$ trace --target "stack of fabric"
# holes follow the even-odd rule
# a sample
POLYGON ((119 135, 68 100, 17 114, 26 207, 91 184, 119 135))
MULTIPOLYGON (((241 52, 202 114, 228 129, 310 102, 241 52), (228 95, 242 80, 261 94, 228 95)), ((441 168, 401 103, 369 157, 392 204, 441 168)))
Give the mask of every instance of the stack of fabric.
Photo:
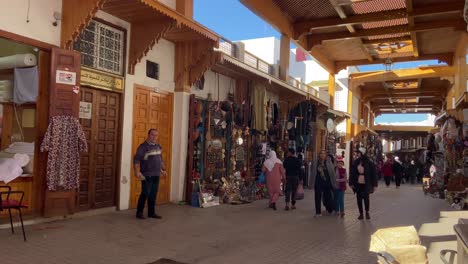
POLYGON ((13 95, 13 85, 12 81, 8 80, 0 80, 0 102, 7 102, 12 101, 13 95))
POLYGON ((15 179, 23 174, 23 171, 22 167, 26 166, 30 161, 29 156, 25 154, 14 154, 12 158, 0 158, 0 181, 7 183, 15 179))
POLYGON ((33 172, 34 150, 35 146, 33 142, 13 142, 8 148, 3 151, 11 156, 15 154, 24 154, 28 156, 28 161, 23 167, 23 173, 28 174, 34 173, 33 172))

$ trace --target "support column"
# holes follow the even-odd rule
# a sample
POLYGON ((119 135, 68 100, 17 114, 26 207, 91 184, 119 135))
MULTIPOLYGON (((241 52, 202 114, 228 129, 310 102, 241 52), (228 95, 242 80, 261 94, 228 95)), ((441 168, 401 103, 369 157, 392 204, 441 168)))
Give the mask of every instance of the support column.
POLYGON ((279 78, 284 81, 287 82, 289 81, 289 70, 290 50, 290 38, 285 35, 281 35, 280 46, 280 57, 279 74, 279 78))
POLYGON ((330 100, 329 103, 329 107, 330 109, 334 109, 334 103, 335 85, 335 75, 331 73, 329 73, 329 78, 328 91, 330 100))
POLYGON ((179 91, 174 92, 174 110, 173 137, 173 144, 172 151, 173 155, 172 164, 171 193, 170 201, 176 203, 183 200, 185 191, 185 183, 187 159, 188 134, 189 116, 189 111, 190 93, 179 91))
MULTIPOLYGON (((354 136, 352 133, 352 118, 348 118, 346 122, 347 122, 346 131, 346 141, 350 141, 353 136, 354 136)), ((348 92, 348 96, 347 100, 348 100, 347 108, 347 112, 352 116, 353 102, 353 93, 351 89, 349 89, 348 92)))

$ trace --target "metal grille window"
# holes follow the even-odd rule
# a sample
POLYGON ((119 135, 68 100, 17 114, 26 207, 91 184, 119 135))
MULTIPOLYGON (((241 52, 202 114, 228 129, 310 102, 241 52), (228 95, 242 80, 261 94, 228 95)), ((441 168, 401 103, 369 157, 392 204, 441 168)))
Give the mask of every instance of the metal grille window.
POLYGON ((102 23, 98 21, 92 20, 86 28, 82 32, 77 40, 74 44, 74 49, 82 53, 81 61, 82 65, 120 75, 123 75, 123 65, 124 43, 124 31, 102 23))

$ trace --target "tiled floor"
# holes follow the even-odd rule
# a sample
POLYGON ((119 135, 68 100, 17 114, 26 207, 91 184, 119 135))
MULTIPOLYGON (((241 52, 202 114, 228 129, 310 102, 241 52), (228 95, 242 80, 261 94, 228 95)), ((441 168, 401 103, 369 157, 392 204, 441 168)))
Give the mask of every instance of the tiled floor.
MULTIPOLYGON (((278 212, 266 208, 266 200, 244 205, 225 205, 204 209, 173 205, 160 207, 159 213, 164 216, 164 220, 135 220, 133 210, 109 213, 102 215, 43 224, 27 226, 29 241, 24 244, 20 232, 13 235, 6 229, 0 230, 0 263, 91 263, 95 264, 102 263, 144 264, 154 262, 162 257, 189 264, 254 263, 285 263, 292 264, 315 263, 376 263, 375 254, 368 251, 371 233, 380 228, 394 226, 415 225, 417 230, 425 223, 439 223, 440 211, 451 211, 445 201, 432 198, 423 194, 420 187, 412 186, 404 186, 400 189, 381 187, 371 197, 371 220, 358 221, 354 195, 348 191, 345 197, 346 216, 343 220, 334 216, 313 217, 313 192, 307 191, 305 200, 298 202, 298 210, 285 212, 281 201, 278 212)), ((438 242, 437 238, 432 237, 427 239, 423 236, 423 243, 430 248, 430 242, 438 242)), ((451 234, 443 240, 455 238, 451 234)), ((454 221, 446 221, 442 224, 449 224, 454 221)))

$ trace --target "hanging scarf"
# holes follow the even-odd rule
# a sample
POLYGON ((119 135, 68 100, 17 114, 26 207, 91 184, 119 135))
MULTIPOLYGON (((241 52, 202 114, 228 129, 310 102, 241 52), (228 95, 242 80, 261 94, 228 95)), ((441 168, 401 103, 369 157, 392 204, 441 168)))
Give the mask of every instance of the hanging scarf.
POLYGON ((276 163, 281 164, 282 164, 281 160, 278 159, 275 151, 270 151, 269 153, 269 157, 266 161, 265 159, 264 166, 269 170, 267 171, 272 171, 276 163))

